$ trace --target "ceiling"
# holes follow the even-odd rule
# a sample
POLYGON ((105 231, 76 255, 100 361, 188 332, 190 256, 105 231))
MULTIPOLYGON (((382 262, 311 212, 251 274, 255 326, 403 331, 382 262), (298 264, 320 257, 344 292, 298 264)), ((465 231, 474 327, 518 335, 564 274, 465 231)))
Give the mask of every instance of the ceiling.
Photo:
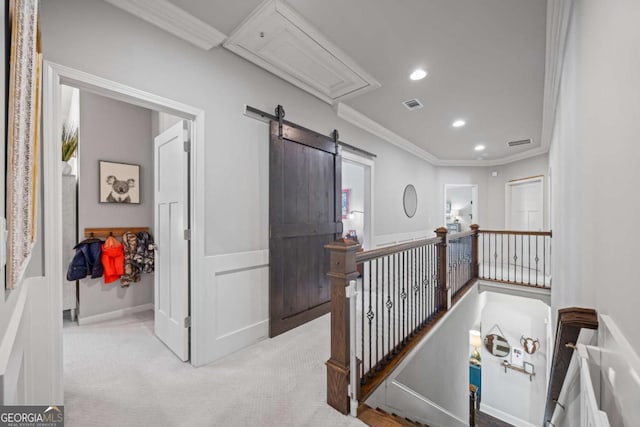
MULTIPOLYGON (((441 160, 470 161, 481 159, 488 161, 509 157, 541 146, 545 62, 546 0, 322 0, 285 0, 288 4, 381 84, 381 87, 343 101, 348 106, 441 160), (412 81, 407 77, 417 66, 426 69, 430 75, 420 81, 412 81), (424 108, 410 111, 401 102, 416 97, 424 104, 424 108), (533 144, 510 148, 506 142, 532 138, 533 144), (454 129, 451 125, 455 119, 465 119, 466 126, 454 129), (486 145, 486 150, 480 154, 473 149, 478 144, 486 145)), ((169 0, 175 5, 227 35, 231 33, 263 0, 169 0)))

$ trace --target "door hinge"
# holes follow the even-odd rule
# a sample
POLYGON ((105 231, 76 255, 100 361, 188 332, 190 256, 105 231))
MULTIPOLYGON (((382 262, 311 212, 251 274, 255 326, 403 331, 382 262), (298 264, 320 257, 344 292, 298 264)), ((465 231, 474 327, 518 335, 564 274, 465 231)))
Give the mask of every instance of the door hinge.
POLYGON ((188 153, 189 152, 191 151, 191 141, 189 140, 185 140, 184 143, 184 151, 188 153))
POLYGON ((191 240, 191 230, 189 229, 185 229, 184 232, 184 240, 191 240))
POLYGON ((184 318, 184 327, 186 328, 190 328, 191 326, 191 318, 192 317, 188 316, 184 318))

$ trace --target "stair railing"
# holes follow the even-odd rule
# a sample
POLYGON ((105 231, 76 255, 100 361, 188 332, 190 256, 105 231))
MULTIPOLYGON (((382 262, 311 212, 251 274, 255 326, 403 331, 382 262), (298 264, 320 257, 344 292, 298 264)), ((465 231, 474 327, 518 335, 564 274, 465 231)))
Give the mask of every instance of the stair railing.
POLYGON ((331 357, 327 362, 327 402, 342 413, 355 413, 358 402, 366 399, 431 328, 474 282, 478 271, 478 226, 474 225, 470 232, 448 235, 446 228, 436 229, 436 237, 361 252, 359 245, 354 241, 343 239, 325 246, 330 251, 331 311, 331 357))

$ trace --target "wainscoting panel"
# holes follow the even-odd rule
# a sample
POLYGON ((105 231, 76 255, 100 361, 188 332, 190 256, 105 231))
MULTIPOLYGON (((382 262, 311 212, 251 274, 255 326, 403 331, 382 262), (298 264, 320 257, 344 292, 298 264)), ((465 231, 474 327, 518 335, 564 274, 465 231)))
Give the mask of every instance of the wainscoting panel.
POLYGON ((409 242, 410 241, 424 239, 428 238, 435 237, 435 233, 422 230, 413 232, 397 233, 382 235, 375 236, 373 240, 373 249, 386 246, 409 242))
POLYGON ((203 318, 205 323, 197 325, 201 330, 200 337, 204 336, 202 359, 204 363, 209 363, 268 337, 269 316, 268 307, 269 269, 268 263, 269 259, 268 250, 255 251, 206 257, 205 266, 206 288, 204 306, 209 308, 203 318))

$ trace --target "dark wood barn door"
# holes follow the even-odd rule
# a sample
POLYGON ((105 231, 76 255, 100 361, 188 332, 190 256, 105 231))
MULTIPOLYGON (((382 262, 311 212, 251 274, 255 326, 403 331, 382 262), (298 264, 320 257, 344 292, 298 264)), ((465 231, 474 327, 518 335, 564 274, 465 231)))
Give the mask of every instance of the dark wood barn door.
POLYGON ((342 235, 341 208, 341 162, 336 143, 330 138, 308 130, 283 124, 280 131, 280 122, 271 122, 270 137, 270 336, 274 336, 296 327, 330 311, 330 286, 327 274, 329 267, 329 256, 324 246, 342 235))

